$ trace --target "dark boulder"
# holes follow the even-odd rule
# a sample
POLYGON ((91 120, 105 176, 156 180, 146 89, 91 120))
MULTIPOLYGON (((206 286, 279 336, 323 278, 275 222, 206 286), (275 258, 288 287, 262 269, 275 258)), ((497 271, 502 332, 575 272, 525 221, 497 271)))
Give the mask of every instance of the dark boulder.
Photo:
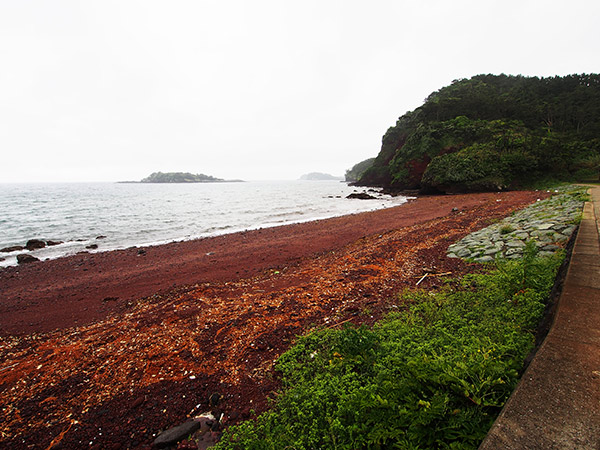
POLYGON ((39 259, 31 255, 27 254, 21 254, 17 255, 17 260, 18 264, 25 264, 33 262, 39 261, 39 259))
POLYGON ((165 448, 176 444, 184 439, 189 435, 201 428, 202 425, 200 421, 190 420, 178 426, 171 428, 160 433, 153 443, 153 446, 157 448, 165 448))
POLYGON ((16 251, 21 251, 25 249, 25 247, 21 246, 9 246, 11 247, 7 247, 0 249, 0 252, 8 253, 16 251))
POLYGON ((98 247, 98 245, 96 244, 90 244, 92 245, 88 245, 87 244, 86 249, 97 249, 98 247))
POLYGON ((357 199, 366 200, 377 199, 377 198, 371 195, 364 192, 360 193, 352 193, 350 194, 345 198, 350 199, 357 199))
POLYGON ((47 242, 46 240, 46 245, 51 246, 53 246, 63 244, 63 241, 56 241, 48 240, 47 242))
POLYGON ((44 241, 37 239, 32 239, 28 241, 27 242, 25 247, 30 251, 43 248, 46 247, 46 243, 44 241))

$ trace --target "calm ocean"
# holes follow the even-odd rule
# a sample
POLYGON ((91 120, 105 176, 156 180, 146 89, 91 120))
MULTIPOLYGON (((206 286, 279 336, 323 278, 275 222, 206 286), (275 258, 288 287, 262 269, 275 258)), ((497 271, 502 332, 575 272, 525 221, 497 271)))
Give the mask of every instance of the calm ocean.
MULTIPOLYGON (((348 199, 344 197, 358 189, 336 181, 282 181, 270 182, 173 184, 105 183, 24 184, 0 184, 0 248, 24 244, 30 239, 62 241, 62 244, 30 252, 39 259, 56 258, 85 250, 88 245, 97 244, 100 251, 185 240, 245 230, 313 220, 390 207, 404 203, 405 197, 380 196, 375 200, 348 199)), ((16 265, 16 255, 27 251, 0 254, 0 266, 16 265)))

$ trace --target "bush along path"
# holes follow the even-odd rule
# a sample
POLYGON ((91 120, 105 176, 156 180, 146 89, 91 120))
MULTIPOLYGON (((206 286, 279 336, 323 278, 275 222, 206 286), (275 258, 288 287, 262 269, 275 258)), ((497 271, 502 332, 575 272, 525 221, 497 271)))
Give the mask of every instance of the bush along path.
POLYGON ((502 249, 518 248, 507 244, 526 239, 524 230, 518 238, 516 229, 527 230, 529 241, 505 258, 507 252, 496 252, 493 268, 486 273, 468 275, 460 280, 449 281, 441 291, 407 291, 397 296, 398 310, 372 327, 347 327, 340 330, 326 329, 301 337, 292 348, 280 357, 276 366, 282 375, 283 388, 273 401, 272 409, 253 420, 228 428, 216 449, 345 449, 476 449, 516 385, 526 357, 533 347, 536 327, 541 318, 564 253, 555 234, 567 235, 565 230, 576 225, 584 195, 582 190, 564 189, 549 202, 541 202, 491 228, 500 230, 509 223, 516 230, 497 234, 508 238, 502 249), (549 244, 545 237, 556 239, 549 244), (539 222, 539 227, 527 226, 539 222))
POLYGON ((527 241, 532 239, 540 251, 540 256, 547 256, 564 246, 580 221, 583 204, 587 197, 585 189, 580 187, 567 186, 556 190, 554 196, 523 209, 497 223, 469 235, 452 245, 448 249, 448 256, 461 258, 478 262, 492 262, 496 256, 512 259, 521 258, 527 241))

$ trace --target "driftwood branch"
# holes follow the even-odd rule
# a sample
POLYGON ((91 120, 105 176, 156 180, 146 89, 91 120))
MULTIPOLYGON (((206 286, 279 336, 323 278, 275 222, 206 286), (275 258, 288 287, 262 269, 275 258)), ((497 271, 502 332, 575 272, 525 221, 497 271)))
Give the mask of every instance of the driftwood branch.
POLYGON ((438 274, 432 273, 426 273, 425 275, 421 276, 419 280, 417 281, 416 285, 419 285, 426 277, 431 276, 435 276, 433 277, 440 276, 449 275, 453 273, 451 272, 446 272, 444 273, 436 273, 438 274))

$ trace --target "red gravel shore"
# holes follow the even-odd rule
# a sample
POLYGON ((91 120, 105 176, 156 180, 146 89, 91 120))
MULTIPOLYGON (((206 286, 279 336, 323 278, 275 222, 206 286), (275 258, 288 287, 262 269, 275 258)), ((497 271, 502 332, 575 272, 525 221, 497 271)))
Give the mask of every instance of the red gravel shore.
POLYGON ((216 411, 223 414, 225 425, 249 417, 251 410, 264 411, 267 396, 278 386, 272 370, 274 361, 298 335, 318 326, 334 326, 342 322, 369 323, 397 306, 396 292, 413 286, 423 274, 432 274, 419 286, 435 290, 445 272, 456 276, 481 267, 445 257, 448 244, 548 194, 537 192, 506 192, 424 197, 396 208, 294 225, 238 233, 218 237, 137 249, 80 255, 0 270, 0 405, 0 448, 147 448, 158 430, 181 423, 186 417, 212 408, 207 399, 217 391, 223 398, 216 411))
POLYGON ((332 250, 350 243, 362 237, 420 223, 449 214, 453 208, 469 208, 500 198, 513 199, 517 193, 485 194, 422 197, 418 200, 395 208, 287 226, 250 231, 191 241, 178 242, 144 248, 145 252, 140 255, 137 248, 116 251, 84 254, 0 270, 0 291, 2 295, 0 306, 0 334, 26 334, 82 325, 102 319, 129 301, 159 293, 164 293, 174 288, 204 282, 230 280, 253 276, 268 268, 289 264, 313 254, 332 250))

